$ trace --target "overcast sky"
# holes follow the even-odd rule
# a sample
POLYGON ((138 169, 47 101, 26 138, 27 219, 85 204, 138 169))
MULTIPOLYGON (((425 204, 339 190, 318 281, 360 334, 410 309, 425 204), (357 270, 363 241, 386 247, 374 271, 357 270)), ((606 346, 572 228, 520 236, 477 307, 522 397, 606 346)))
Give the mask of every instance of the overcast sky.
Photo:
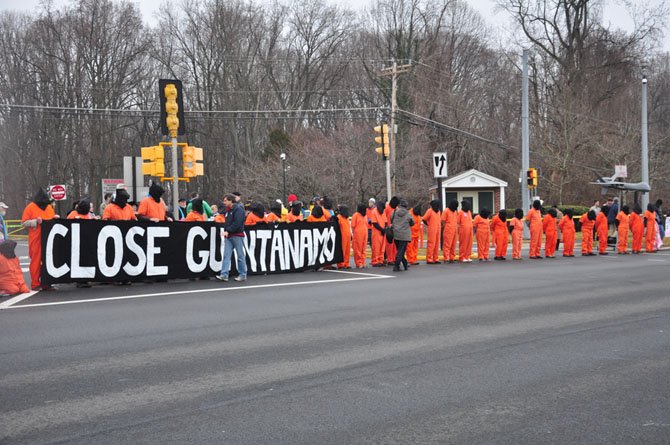
MULTIPOLYGON (((612 28, 620 28, 630 31, 633 26, 633 21, 621 4, 623 0, 604 0, 606 5, 604 9, 604 21, 610 24, 612 28)), ((506 15, 495 10, 495 0, 466 0, 473 8, 481 13, 484 18, 495 30, 499 31, 509 19, 506 15)), ((41 0, 0 0, 0 10, 12 9, 26 11, 34 11, 38 6, 41 0)), ((133 2, 139 4, 144 20, 152 25, 155 12, 165 0, 137 0, 133 2)), ((327 0, 328 2, 342 5, 354 9, 364 8, 371 3, 370 0, 327 0)), ((657 5, 663 3, 670 4, 670 0, 632 0, 635 4, 640 5, 646 2, 651 5, 657 5)), ((663 48, 670 52, 670 32, 666 26, 663 48)), ((70 0, 54 0, 55 5, 70 3, 70 0)), ((502 36, 494 41, 501 41, 502 36)))

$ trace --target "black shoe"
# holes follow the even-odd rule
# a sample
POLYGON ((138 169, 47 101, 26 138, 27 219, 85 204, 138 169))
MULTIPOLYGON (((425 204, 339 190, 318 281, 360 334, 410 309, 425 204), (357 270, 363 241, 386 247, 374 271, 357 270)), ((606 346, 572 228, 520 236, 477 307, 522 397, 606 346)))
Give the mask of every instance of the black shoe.
POLYGON ((393 271, 400 271, 400 268, 396 266, 394 266, 393 269, 393 271))
POLYGON ((608 255, 608 253, 606 252, 601 252, 603 253, 599 253, 599 255, 608 255))

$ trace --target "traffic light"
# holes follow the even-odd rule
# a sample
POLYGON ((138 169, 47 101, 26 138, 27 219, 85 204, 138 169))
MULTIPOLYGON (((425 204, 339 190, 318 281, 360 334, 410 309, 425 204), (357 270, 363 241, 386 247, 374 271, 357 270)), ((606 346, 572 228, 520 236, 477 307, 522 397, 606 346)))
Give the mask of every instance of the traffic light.
POLYGON ((536 188, 538 185, 538 176, 537 169, 535 168, 529 168, 527 171, 527 184, 528 188, 536 188))
POLYGON ((203 160, 203 152, 202 148, 190 146, 184 146, 182 150, 182 157, 183 177, 187 178, 204 175, 204 164, 197 162, 203 160))
POLYGON ((375 142, 380 145, 375 150, 379 155, 380 153, 385 161, 389 156, 389 126, 386 124, 382 124, 382 125, 374 127, 374 133, 379 135, 375 137, 375 142))
POLYGON ((186 131, 184 113, 182 85, 181 81, 168 79, 159 79, 160 116, 161 134, 175 138, 179 135, 183 135, 186 131))
POLYGON ((141 147, 141 156, 143 161, 142 166, 142 174, 152 176, 162 177, 165 175, 164 156, 164 150, 162 146, 153 146, 149 147, 141 147))

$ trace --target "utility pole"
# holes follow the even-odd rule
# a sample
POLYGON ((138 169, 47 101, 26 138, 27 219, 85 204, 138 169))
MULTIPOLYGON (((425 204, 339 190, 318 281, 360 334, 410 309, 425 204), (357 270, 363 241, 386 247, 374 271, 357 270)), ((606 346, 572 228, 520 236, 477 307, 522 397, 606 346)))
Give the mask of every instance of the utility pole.
POLYGON ((404 73, 408 72, 412 65, 411 63, 398 66, 396 60, 392 58, 392 67, 382 69, 381 74, 385 76, 391 75, 392 85, 391 106, 390 129, 389 133, 390 155, 390 170, 391 182, 388 192, 387 190, 388 200, 395 194, 396 188, 396 125, 397 99, 397 83, 398 75, 404 73))
MULTIPOLYGON (((648 131, 647 112, 647 80, 644 68, 643 66, 642 83, 641 124, 641 181, 650 185, 649 174, 648 140, 648 136, 647 129, 648 131)), ((642 207, 643 211, 647 209, 650 199, 649 193, 642 193, 642 207)))
MULTIPOLYGON (((520 176, 520 184, 522 208, 524 212, 528 212, 530 205, 530 191, 523 182, 523 180, 529 168, 529 100, 528 95, 529 85, 528 62, 529 50, 524 48, 522 57, 523 61, 522 90, 522 162, 520 176)), ((524 223, 524 239, 529 239, 530 235, 528 227, 524 223)))

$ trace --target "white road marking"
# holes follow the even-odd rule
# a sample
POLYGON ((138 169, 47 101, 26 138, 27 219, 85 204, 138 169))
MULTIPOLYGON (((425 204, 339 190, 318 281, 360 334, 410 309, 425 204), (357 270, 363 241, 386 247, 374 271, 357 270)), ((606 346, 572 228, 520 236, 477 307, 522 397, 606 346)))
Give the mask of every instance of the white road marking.
POLYGON ((23 272, 29 272, 29 268, 22 267, 21 270, 23 272))
POLYGON ((649 262, 664 262, 667 260, 659 259, 648 259, 649 262))
POLYGON ((9 308, 10 307, 14 304, 24 300, 37 293, 39 291, 29 291, 31 292, 21 294, 6 301, 2 303, 0 303, 0 310, 9 308))
POLYGON ((374 275, 369 277, 351 278, 328 280, 303 281, 299 282, 280 283, 231 287, 212 288, 195 290, 179 291, 123 296, 93 299, 73 300, 43 303, 39 303, 16 306, 9 306, 3 309, 31 308, 35 307, 52 306, 110 301, 136 299, 153 297, 170 296, 198 293, 221 292, 236 290, 267 288, 303 285, 331 283, 336 283, 350 281, 357 281, 379 279, 394 278, 393 276, 379 275, 374 275))
POLYGON ((28 260, 31 258, 28 256, 19 256, 19 260, 28 260))
POLYGON ((342 273, 358 275, 376 277, 390 277, 386 275, 385 275, 369 273, 359 272, 354 271, 340 270, 327 269, 323 271, 325 272, 338 273, 342 273))

